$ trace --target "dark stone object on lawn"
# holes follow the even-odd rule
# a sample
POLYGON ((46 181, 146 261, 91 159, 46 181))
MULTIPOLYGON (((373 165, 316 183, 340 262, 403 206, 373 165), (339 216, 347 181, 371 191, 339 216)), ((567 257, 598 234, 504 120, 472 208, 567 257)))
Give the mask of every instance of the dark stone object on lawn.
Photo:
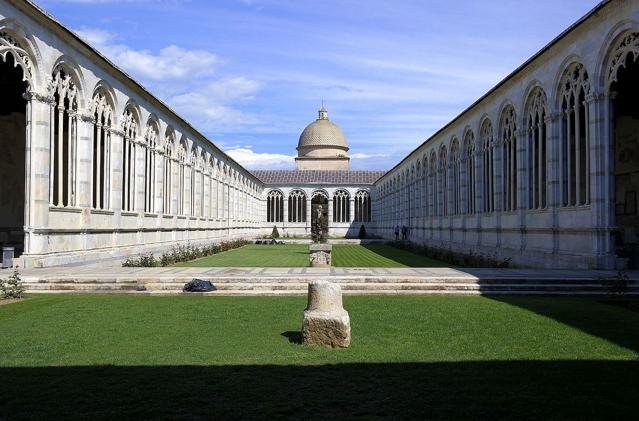
POLYGON ((198 279, 192 279, 191 281, 185 284, 183 288, 183 292, 208 292, 215 291, 215 288, 211 282, 198 279))

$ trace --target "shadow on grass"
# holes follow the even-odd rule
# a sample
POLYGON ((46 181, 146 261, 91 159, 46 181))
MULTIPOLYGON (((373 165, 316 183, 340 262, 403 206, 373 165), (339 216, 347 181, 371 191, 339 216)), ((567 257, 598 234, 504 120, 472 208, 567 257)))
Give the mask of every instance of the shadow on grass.
POLYGON ((446 267, 451 265, 444 262, 438 261, 433 259, 391 246, 383 244, 362 244, 363 247, 376 254, 394 261, 409 267, 446 267))
POLYGON ((639 353, 639 299, 627 297, 601 297, 597 299, 581 299, 573 297, 533 297, 511 296, 486 296, 493 300, 519 307, 555 320, 566 325, 576 328, 584 332, 601 338, 639 353), (583 311, 579 311, 579 307, 583 307, 583 311))
POLYGON ((302 344, 302 333, 299 331, 286 331, 281 334, 281 336, 286 337, 289 341, 291 343, 298 344, 302 344))
POLYGON ((487 362, 368 364, 351 364, 308 366, 174 366, 134 367, 118 366, 21 368, 0 368, 1 388, 0 419, 68 418, 83 419, 235 419, 258 418, 264 419, 391 418, 436 418, 443 419, 474 418, 496 419, 505 418, 528 419, 568 418, 575 419, 628 419, 636 415, 636 399, 638 395, 639 361, 497 361, 487 362))

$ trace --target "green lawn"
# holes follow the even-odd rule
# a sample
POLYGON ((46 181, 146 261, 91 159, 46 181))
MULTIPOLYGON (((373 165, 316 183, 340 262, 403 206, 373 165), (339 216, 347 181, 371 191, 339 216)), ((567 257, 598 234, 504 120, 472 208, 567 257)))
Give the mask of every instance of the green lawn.
POLYGON ((351 316, 353 340, 351 349, 334 351, 309 348, 297 343, 306 297, 280 297, 124 296, 92 295, 86 296, 39 296, 23 302, 0 306, 0 419, 107 419, 302 418, 408 418, 627 419, 635 417, 639 385, 639 300, 629 298, 620 303, 609 299, 518 297, 344 297, 344 304, 351 316))
POLYGON ((443 267, 450 266, 443 262, 419 255, 390 246, 381 244, 376 245, 333 245, 333 265, 337 267, 443 267))
MULTIPOLYGON (((305 267, 309 265, 308 244, 262 245, 251 244, 238 249, 180 264, 177 266, 196 267, 305 267)), ((354 245, 338 244, 333 246, 333 266, 340 267, 437 267, 448 266, 442 262, 385 245, 354 245)))

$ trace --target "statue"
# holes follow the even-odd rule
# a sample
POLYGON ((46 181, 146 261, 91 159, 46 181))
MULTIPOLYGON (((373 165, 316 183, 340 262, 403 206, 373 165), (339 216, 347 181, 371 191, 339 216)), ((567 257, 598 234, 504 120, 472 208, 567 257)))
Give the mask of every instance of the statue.
POLYGON ((323 243, 327 241, 328 226, 326 218, 324 217, 323 206, 319 204, 316 209, 316 217, 313 219, 311 229, 311 237, 313 242, 318 243, 323 243))

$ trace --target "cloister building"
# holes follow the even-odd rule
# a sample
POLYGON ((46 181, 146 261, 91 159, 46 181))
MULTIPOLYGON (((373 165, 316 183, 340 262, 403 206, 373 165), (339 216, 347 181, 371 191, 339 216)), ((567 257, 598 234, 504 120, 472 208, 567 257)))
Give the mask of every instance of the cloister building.
POLYGON ((370 234, 393 239, 395 226, 408 226, 410 241, 457 251, 490 254, 527 267, 618 268, 639 266, 638 198, 639 178, 639 3, 635 0, 606 0, 580 19, 388 171, 350 171, 347 142, 341 130, 329 120, 325 107, 300 136, 295 171, 248 171, 93 48, 28 0, 0 0, 0 244, 16 246, 20 266, 41 266, 95 262, 166 249, 176 244, 206 242, 268 234, 274 226, 291 235, 308 235, 317 208, 328 218, 330 236, 355 235, 362 224, 370 234))

